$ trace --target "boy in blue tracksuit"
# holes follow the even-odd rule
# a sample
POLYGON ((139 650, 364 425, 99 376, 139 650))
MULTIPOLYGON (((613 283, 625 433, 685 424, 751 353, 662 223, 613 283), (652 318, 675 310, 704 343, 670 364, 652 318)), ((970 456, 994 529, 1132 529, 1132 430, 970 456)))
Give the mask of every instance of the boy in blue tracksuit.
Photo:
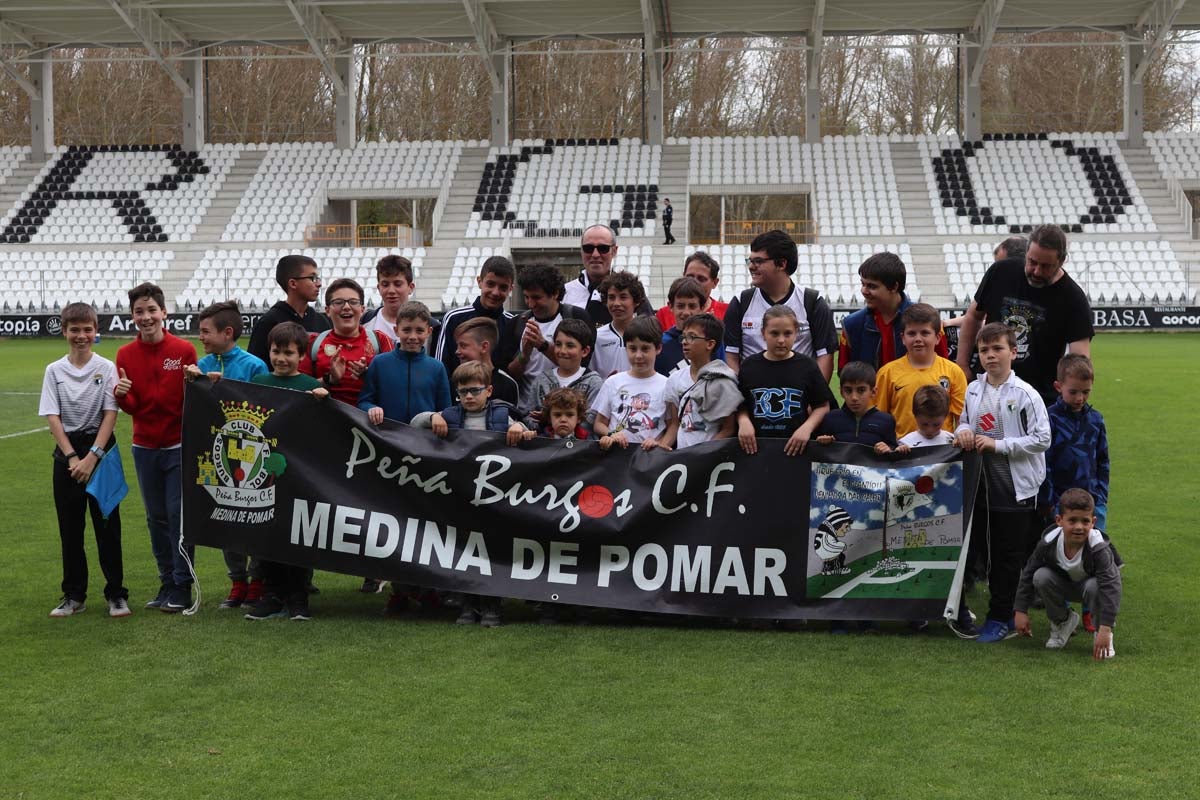
POLYGON ((897 445, 895 420, 892 415, 874 407, 876 369, 868 363, 861 361, 853 361, 843 366, 839 386, 844 402, 841 408, 832 410, 825 416, 818 430, 816 441, 821 444, 830 444, 834 442, 856 443, 870 447, 879 453, 890 453, 897 445))
MULTIPOLYGON (((236 345, 243 330, 243 319, 237 302, 231 300, 213 304, 201 311, 199 317, 199 338, 206 355, 195 365, 189 365, 185 371, 185 378, 190 381, 205 374, 214 381, 225 379, 249 382, 255 377, 269 372, 265 362, 236 345)), ((253 604, 261 599, 263 587, 259 558, 232 550, 224 550, 223 554, 231 587, 228 597, 220 604, 221 609, 237 608, 245 604, 253 604)))
POLYGON ((451 399, 448 379, 442 362, 426 355, 425 346, 431 329, 432 319, 427 307, 419 302, 411 301, 402 305, 397 314, 396 328, 398 349, 370 361, 358 402, 359 408, 366 412, 371 423, 377 425, 387 418, 409 424, 418 413, 435 411, 450 406, 451 399))
MULTIPOLYGON (((400 306, 395 324, 397 349, 372 359, 366 371, 358 403, 359 408, 366 412, 371 423, 378 426, 386 418, 410 424, 419 413, 439 411, 451 405, 449 385, 443 362, 426 354, 426 344, 432 328, 432 319, 427 307, 418 301, 409 301, 400 306)), ((384 613, 390 617, 401 613, 407 605, 410 588, 393 583, 384 613)))

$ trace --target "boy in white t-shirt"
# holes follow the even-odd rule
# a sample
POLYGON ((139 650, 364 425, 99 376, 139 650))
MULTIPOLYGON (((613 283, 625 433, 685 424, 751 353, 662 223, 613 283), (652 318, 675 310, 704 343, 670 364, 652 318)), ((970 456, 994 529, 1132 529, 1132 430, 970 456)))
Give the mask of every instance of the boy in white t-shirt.
POLYGON ((606 380, 599 393, 593 406, 595 413, 594 432, 599 437, 601 449, 608 450, 614 443, 623 448, 632 443, 640 443, 645 450, 657 446, 655 440, 663 433, 666 410, 664 400, 667 378, 656 372, 654 368, 655 359, 661 348, 661 330, 654 316, 641 316, 631 321, 625 331, 625 346, 630 365, 630 370, 615 374, 606 380))
POLYGON ((942 427, 949 413, 950 401, 949 393, 938 384, 930 384, 919 387, 914 394, 912 404, 912 413, 918 428, 900 438, 896 452, 903 454, 910 452, 911 448, 954 444, 954 435, 942 427))
POLYGON ((611 272, 599 287, 612 321, 597 328, 596 340, 590 363, 591 369, 604 379, 629 368, 624 343, 624 334, 636 311, 645 301, 645 290, 639 279, 630 272, 611 272))
POLYGON ((680 337, 687 368, 677 370, 668 377, 665 398, 667 413, 667 428, 656 444, 664 449, 683 448, 706 441, 731 437, 736 429, 736 411, 741 406, 742 398, 736 375, 723 360, 713 358, 724 332, 723 323, 711 314, 703 313, 691 317, 684 323, 680 337))
POLYGON ((62 549, 62 602, 49 613, 53 617, 65 617, 84 612, 88 579, 87 561, 84 543, 85 513, 90 510, 97 546, 99 562, 106 581, 104 592, 111 617, 129 616, 128 591, 124 586, 119 506, 105 518, 98 500, 85 492, 93 472, 116 443, 112 436, 119 410, 113 391, 118 380, 115 364, 91 351, 98 328, 96 312, 88 303, 70 303, 61 313, 62 332, 69 345, 69 353, 46 367, 38 414, 45 417, 57 446, 54 452, 53 491, 62 549))
POLYGON ((364 314, 360 323, 362 327, 386 335, 394 342, 399 338, 396 331, 397 315, 400 307, 408 302, 415 289, 413 266, 409 259, 389 253, 378 261, 376 267, 378 289, 382 302, 380 307, 364 314))

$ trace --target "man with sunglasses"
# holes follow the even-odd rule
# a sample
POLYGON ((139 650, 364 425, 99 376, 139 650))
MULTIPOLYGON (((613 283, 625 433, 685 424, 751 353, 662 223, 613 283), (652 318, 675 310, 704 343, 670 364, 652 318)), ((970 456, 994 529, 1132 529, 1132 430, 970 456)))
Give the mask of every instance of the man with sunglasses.
MULTIPOLYGON (((607 225, 596 223, 585 230, 581 239, 581 254, 583 262, 583 270, 576 279, 570 281, 565 287, 562 303, 585 309, 592 320, 598 327, 612 322, 604 297, 600 296, 599 287, 612 271, 612 264, 618 250, 614 231, 607 225)), ((645 298, 635 311, 637 315, 654 313, 653 307, 645 298)))
POLYGON ((246 350, 269 364, 270 353, 269 336, 271 329, 283 322, 297 322, 311 333, 319 333, 329 329, 332 323, 326 315, 318 313, 310 304, 318 298, 322 284, 316 262, 310 257, 296 254, 280 257, 276 267, 276 282, 286 294, 286 299, 277 302, 255 322, 246 350))
POLYGON ((724 318, 726 362, 737 373, 743 360, 766 349, 762 331, 764 313, 774 305, 786 305, 793 310, 798 321, 798 333, 792 349, 798 353, 814 358, 827 383, 833 372, 833 354, 837 348, 837 332, 830 307, 815 289, 797 287, 791 278, 798 266, 798 250, 793 240, 784 231, 772 230, 757 236, 750 245, 750 255, 746 260, 753 286, 731 300, 724 318))

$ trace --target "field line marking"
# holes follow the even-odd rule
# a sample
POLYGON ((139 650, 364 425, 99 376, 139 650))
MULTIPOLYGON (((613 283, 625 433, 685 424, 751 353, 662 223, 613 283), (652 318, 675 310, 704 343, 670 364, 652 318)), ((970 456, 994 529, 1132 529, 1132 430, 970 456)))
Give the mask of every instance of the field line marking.
POLYGON ((0 391, 0 395, 9 396, 38 396, 41 394, 37 392, 9 391, 0 391))
POLYGON ((27 435, 48 431, 49 427, 40 427, 40 428, 19 432, 1 435, 0 436, 0 440, 14 438, 27 435))

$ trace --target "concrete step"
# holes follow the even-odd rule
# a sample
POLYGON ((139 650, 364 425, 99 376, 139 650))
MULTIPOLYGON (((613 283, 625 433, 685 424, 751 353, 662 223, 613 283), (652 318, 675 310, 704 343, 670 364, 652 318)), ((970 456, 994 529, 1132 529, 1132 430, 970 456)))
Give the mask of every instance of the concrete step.
POLYGON ((259 150, 241 152, 219 189, 210 207, 198 226, 195 239, 218 241, 239 206, 241 200, 266 156, 266 152, 259 150))

